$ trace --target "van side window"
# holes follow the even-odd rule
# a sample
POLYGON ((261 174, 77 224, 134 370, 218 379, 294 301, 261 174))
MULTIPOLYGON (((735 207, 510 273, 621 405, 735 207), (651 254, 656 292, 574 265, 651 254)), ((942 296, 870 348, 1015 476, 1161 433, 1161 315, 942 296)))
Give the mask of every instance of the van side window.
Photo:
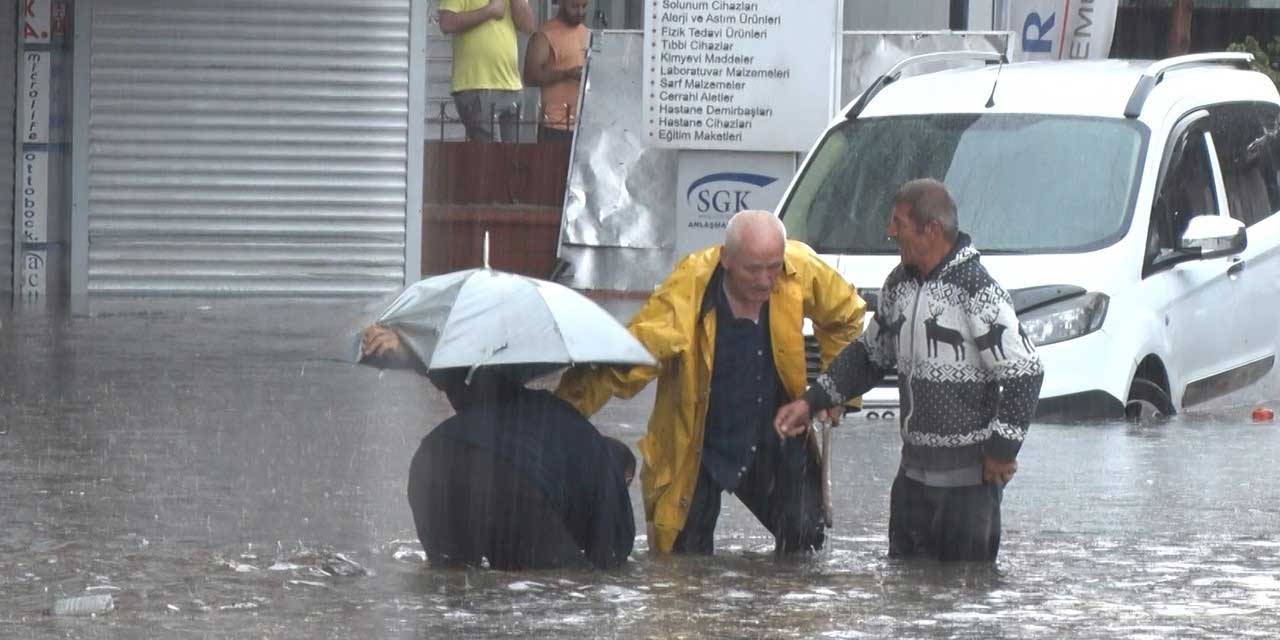
POLYGON ((1272 215, 1280 206, 1280 107, 1263 103, 1237 103, 1215 106, 1211 111, 1210 125, 1222 172, 1230 215, 1250 226, 1272 215))
POLYGON ((1190 219, 1197 215, 1216 215, 1218 211, 1212 176, 1212 171, 1205 139, 1208 134, 1203 128, 1198 127, 1186 133, 1181 153, 1169 168, 1165 180, 1153 206, 1144 269, 1144 276, 1157 266, 1161 257, 1171 252, 1176 247, 1176 240, 1186 229, 1190 219))

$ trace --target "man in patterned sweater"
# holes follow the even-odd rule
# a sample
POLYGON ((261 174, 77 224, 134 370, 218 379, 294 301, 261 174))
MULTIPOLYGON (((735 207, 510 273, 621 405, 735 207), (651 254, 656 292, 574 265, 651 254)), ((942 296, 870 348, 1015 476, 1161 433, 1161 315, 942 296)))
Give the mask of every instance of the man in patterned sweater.
POLYGON ((943 184, 929 178, 907 182, 896 195, 887 234, 897 242, 902 262, 885 280, 874 321, 861 338, 844 349, 802 397, 779 410, 774 426, 784 438, 806 432, 812 414, 866 392, 891 371, 898 370, 901 405, 902 458, 890 497, 889 554, 896 557, 923 556, 945 561, 995 561, 1000 539, 1000 505, 1004 488, 1017 470, 1016 458, 1035 410, 1044 371, 1031 343, 1022 334, 1008 293, 987 273, 967 235, 958 231, 955 203, 943 184))

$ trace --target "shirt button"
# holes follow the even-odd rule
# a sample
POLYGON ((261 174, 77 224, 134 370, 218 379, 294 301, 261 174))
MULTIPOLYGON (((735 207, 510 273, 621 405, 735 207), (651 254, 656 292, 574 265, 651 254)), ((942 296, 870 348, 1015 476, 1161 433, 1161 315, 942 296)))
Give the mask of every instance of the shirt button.
POLYGON ((753 453, 754 452, 757 450, 757 446, 756 445, 752 445, 750 449, 753 453))
POLYGON ((762 404, 763 400, 763 398, 759 397, 757 399, 757 403, 760 404, 762 404))
POLYGON ((747 467, 743 466, 745 467, 741 467, 739 476, 740 475, 746 473, 747 469, 747 467))
POLYGON ((763 350, 758 350, 757 353, 758 356, 763 356, 763 350))

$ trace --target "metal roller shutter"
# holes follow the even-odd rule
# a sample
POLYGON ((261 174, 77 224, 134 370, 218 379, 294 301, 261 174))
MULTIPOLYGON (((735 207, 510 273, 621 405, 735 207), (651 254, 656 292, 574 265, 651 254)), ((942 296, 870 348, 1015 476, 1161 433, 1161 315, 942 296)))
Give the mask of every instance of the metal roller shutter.
POLYGON ((9 96, 5 99, 0 99, 0 294, 0 306, 7 302, 13 290, 15 258, 14 254, 15 192, 15 152, 16 102, 16 68, 17 20, 18 8, 15 2, 0 0, 0 96, 9 96))
POLYGON ((98 0, 92 4, 88 181, 89 294, 152 295, 360 295, 393 290, 404 283, 405 256, 410 0, 98 0))

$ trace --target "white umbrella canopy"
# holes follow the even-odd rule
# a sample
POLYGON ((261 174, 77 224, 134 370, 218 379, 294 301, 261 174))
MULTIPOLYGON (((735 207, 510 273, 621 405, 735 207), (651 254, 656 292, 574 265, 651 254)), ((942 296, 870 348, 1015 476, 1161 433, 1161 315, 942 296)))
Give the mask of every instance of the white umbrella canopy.
MULTIPOLYGON (((583 363, 622 365, 655 365, 655 360, 639 342, 603 308, 581 294, 556 283, 490 269, 472 269, 430 277, 407 287, 375 320, 397 331, 406 345, 429 370, 507 365, 545 365, 564 366, 583 363)), ((359 355, 358 335, 355 354, 359 355)))

